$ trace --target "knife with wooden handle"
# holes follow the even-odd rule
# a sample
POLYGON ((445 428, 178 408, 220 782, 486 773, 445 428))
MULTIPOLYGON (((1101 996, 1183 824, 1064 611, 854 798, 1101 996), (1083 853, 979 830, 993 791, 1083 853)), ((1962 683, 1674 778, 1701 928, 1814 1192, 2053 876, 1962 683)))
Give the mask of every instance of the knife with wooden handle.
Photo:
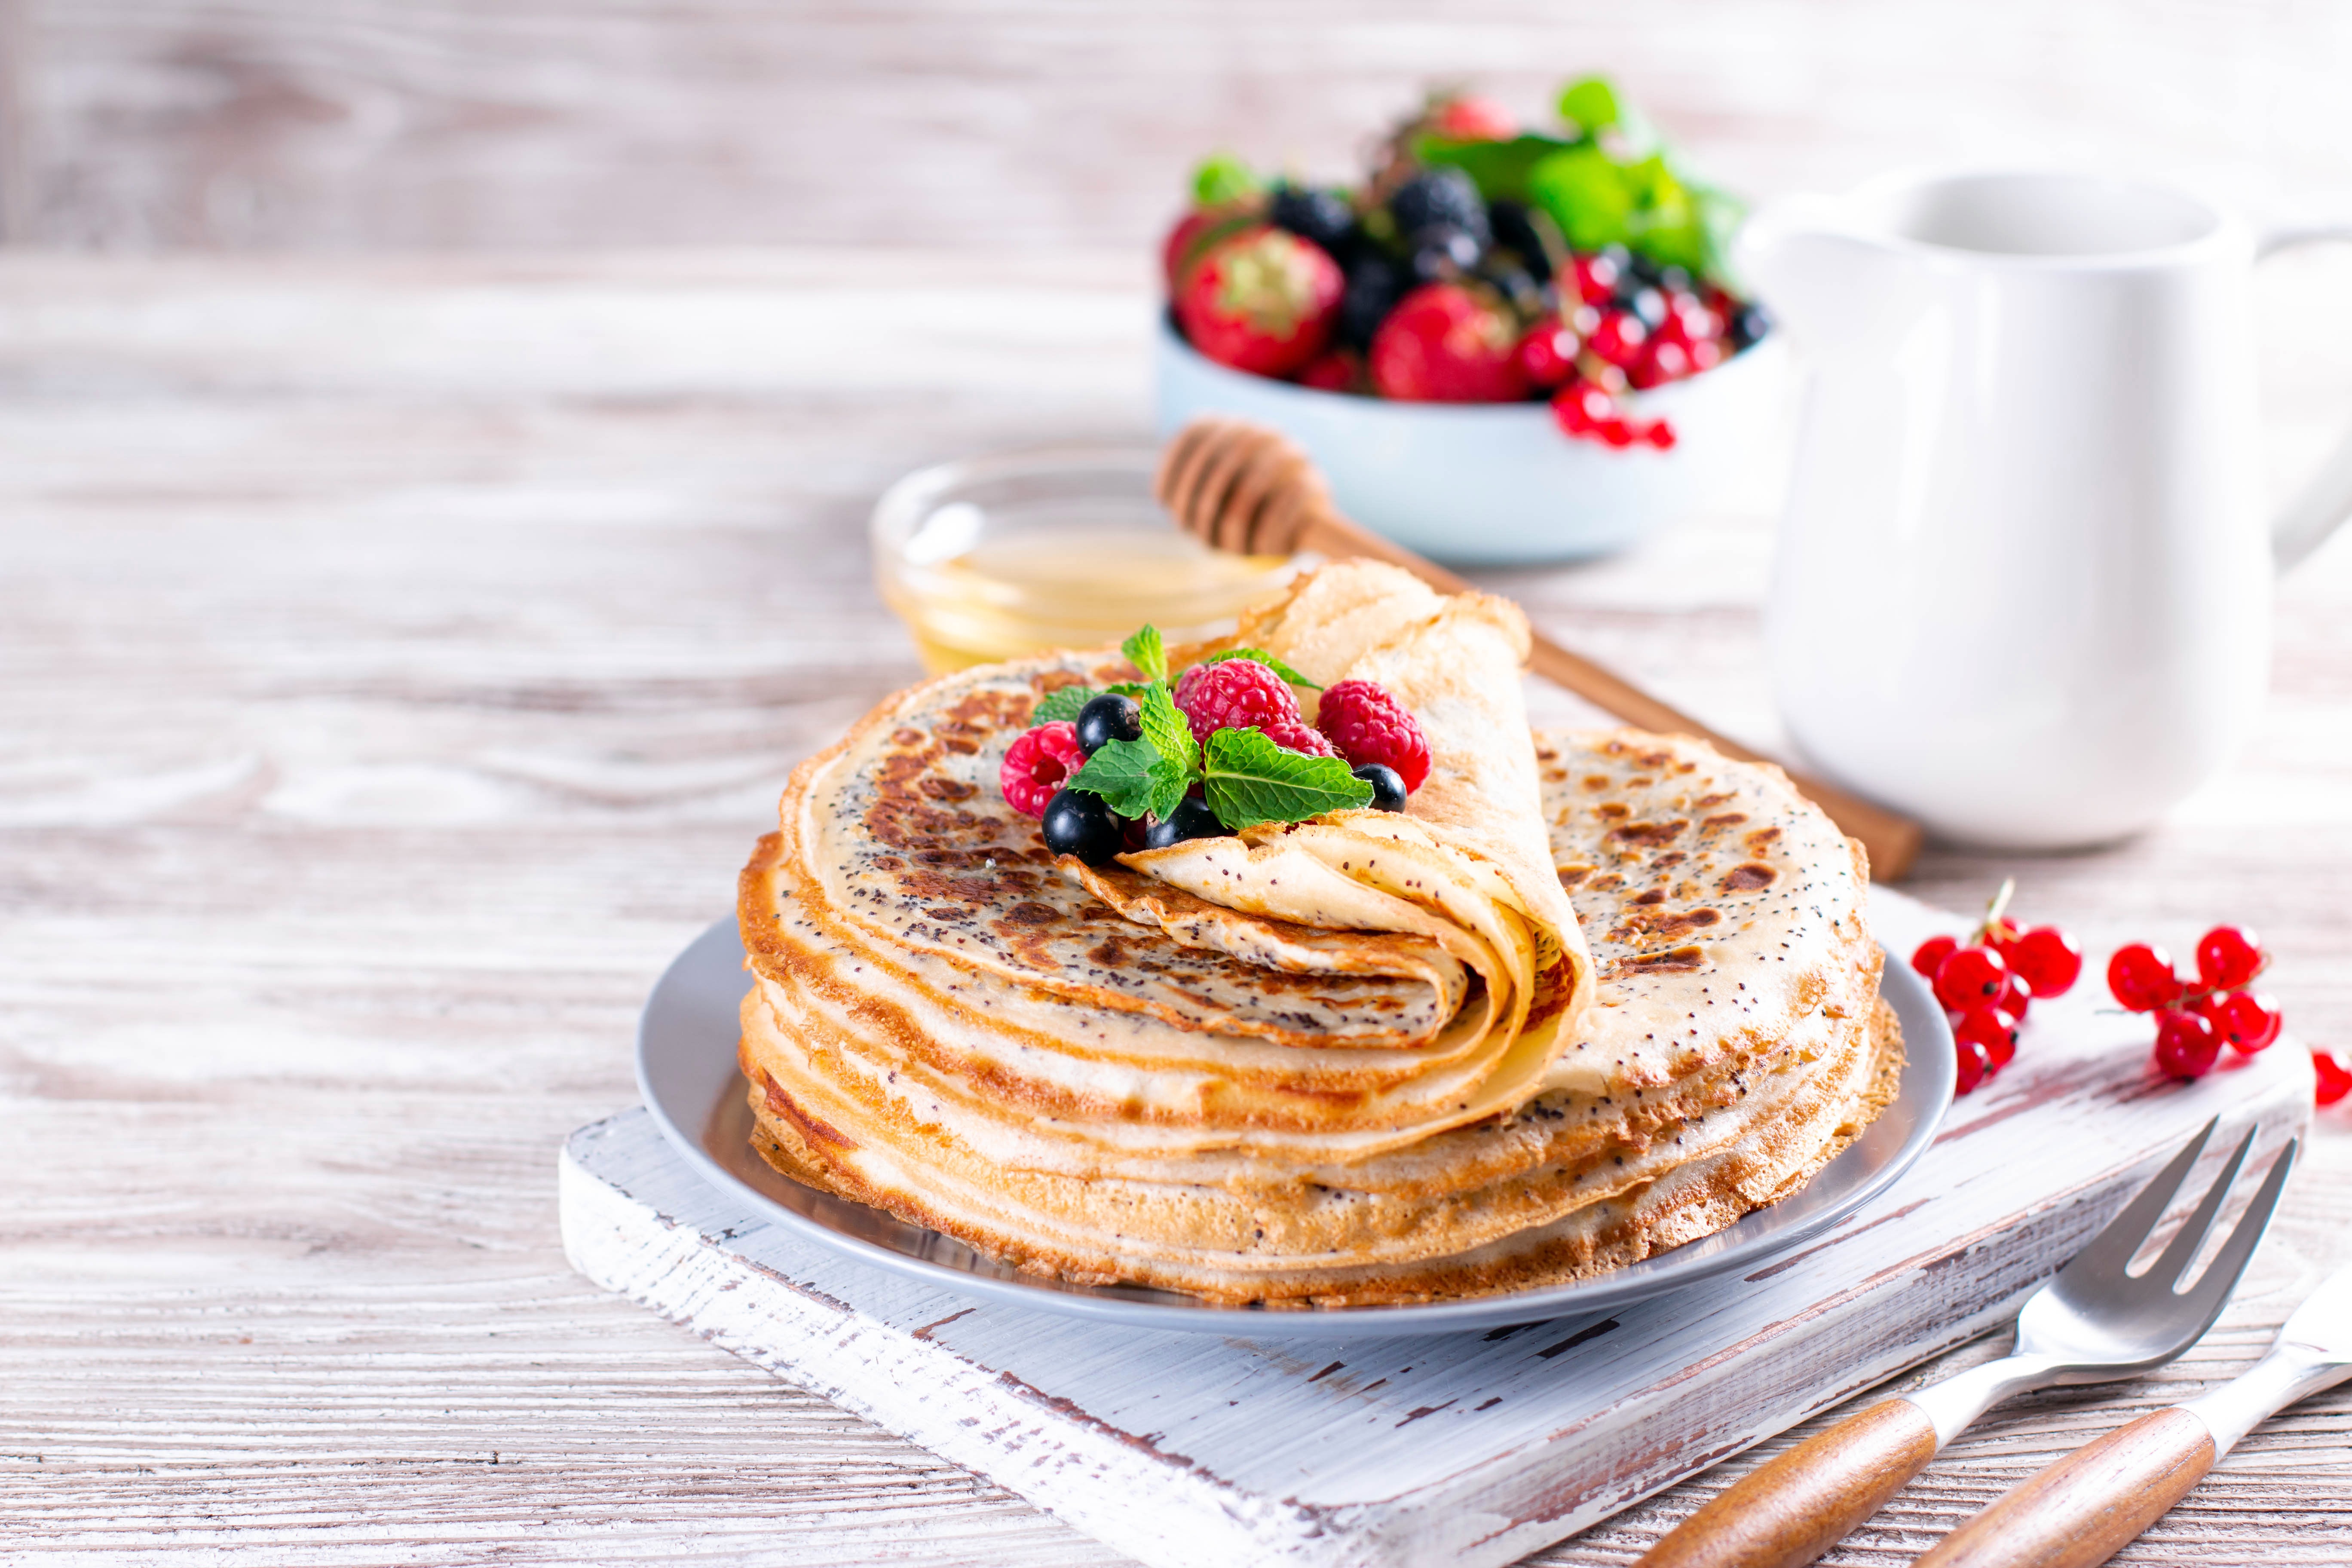
POLYGON ((2335 1273, 2287 1319, 2265 1358, 2240 1378, 2183 1405, 2155 1411, 2049 1467, 1966 1521, 1917 1562, 1925 1568, 2095 1568, 2138 1536, 2189 1492, 2248 1431, 2278 1410, 2352 1376, 2352 1268, 2335 1273))

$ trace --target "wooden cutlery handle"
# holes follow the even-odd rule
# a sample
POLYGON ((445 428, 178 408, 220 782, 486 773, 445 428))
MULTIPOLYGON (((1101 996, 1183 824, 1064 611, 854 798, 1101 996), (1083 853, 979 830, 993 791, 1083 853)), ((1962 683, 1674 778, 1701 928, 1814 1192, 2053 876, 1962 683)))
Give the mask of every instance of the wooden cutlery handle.
POLYGON ((1701 1508, 1641 1558, 1634 1568, 1802 1568, 1869 1518, 1933 1458, 1937 1448, 1935 1426, 1920 1407, 1900 1398, 1883 1402, 1810 1438, 1765 1464, 1701 1508))
POLYGON ((1922 1568, 2095 1568, 2144 1531, 2208 1474, 2218 1455, 2210 1433, 2196 1414, 2176 1407, 2159 1410, 2103 1437, 2035 1475, 1956 1530, 1916 1563, 1922 1568))
MULTIPOLYGON (((1706 741, 1728 756, 1748 762, 1767 762, 1766 758, 1654 697, 1604 668, 1535 633, 1529 663, 1536 672, 1627 723, 1662 733, 1690 735, 1706 741)), ((1791 782, 1846 833, 1864 844, 1874 879, 1894 882, 1906 875, 1924 838, 1918 824, 1831 784, 1791 772, 1791 782)), ((1370 557, 1404 568, 1441 591, 1451 594, 1475 591, 1470 583, 1337 515, 1319 510, 1304 518, 1297 531, 1296 548, 1334 557, 1370 557)))

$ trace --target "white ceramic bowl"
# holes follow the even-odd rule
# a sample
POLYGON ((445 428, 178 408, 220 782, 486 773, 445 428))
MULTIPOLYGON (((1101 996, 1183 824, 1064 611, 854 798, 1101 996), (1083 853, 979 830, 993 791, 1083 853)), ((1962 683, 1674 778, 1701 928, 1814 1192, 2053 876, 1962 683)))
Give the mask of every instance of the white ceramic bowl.
POLYGON ((1162 316, 1155 353, 1156 417, 1162 440, 1197 415, 1219 412, 1278 427, 1307 451, 1325 476, 1344 515, 1428 557, 1471 565, 1565 561, 1616 552, 1674 522, 1700 504, 1756 449, 1755 435, 1769 418, 1770 372, 1758 362, 1772 346, 1764 344, 1704 374, 1638 395, 1642 412, 1668 418, 1679 437, 1675 449, 1613 448, 1564 436, 1543 404, 1459 405, 1405 403, 1324 392, 1234 371, 1192 351, 1162 316))

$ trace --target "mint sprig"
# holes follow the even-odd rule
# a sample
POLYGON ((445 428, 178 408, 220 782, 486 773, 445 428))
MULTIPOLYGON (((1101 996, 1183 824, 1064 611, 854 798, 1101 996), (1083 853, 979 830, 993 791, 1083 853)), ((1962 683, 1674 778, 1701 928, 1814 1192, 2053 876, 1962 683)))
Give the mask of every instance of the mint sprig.
POLYGON ((1235 831, 1264 822, 1297 822, 1331 811, 1370 805, 1373 793, 1371 784, 1354 776, 1347 763, 1336 757, 1313 757, 1282 748, 1255 727, 1218 730, 1209 737, 1202 772, 1205 801, 1222 822, 1235 831))
MULTIPOLYGON (((1202 747, 1172 697, 1163 638, 1155 626, 1146 625, 1121 645, 1121 653, 1146 677, 1142 681, 1116 683, 1108 689, 1136 700, 1141 734, 1135 740, 1110 740, 1096 750, 1066 786, 1096 794, 1121 818, 1170 817, 1196 784, 1220 821, 1234 831, 1263 823, 1301 821, 1326 812, 1368 805, 1373 789, 1336 757, 1314 757, 1283 748, 1256 727, 1216 731, 1202 747)), ((1088 701, 1105 693, 1084 686, 1066 686, 1050 693, 1033 707, 1032 722, 1074 721, 1088 701)), ((1320 690, 1320 687, 1261 648, 1236 648, 1213 656, 1207 662, 1245 658, 1262 663, 1286 683, 1320 690)))
POLYGON ((1192 771, 1181 762, 1162 755, 1150 740, 1113 741, 1101 746, 1066 786, 1098 795, 1119 816, 1132 819, 1152 815, 1163 817, 1173 812, 1192 783, 1192 771))

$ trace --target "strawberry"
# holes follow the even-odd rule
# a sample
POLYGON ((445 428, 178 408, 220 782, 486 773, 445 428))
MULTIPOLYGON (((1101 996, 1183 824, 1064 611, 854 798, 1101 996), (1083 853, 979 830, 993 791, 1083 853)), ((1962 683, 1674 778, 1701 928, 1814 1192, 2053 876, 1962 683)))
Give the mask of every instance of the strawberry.
POLYGON ((1248 205, 1223 205, 1192 208, 1171 227, 1162 245, 1163 277, 1172 295, 1179 288, 1183 278, 1213 245, 1243 230, 1257 221, 1257 216, 1248 205))
POLYGON ((1467 95, 1451 99, 1434 107, 1427 121, 1427 129, 1438 137, 1458 142, 1509 141, 1518 134, 1518 127, 1510 113, 1491 100, 1467 95))
POLYGON ((1485 403, 1517 401, 1526 395, 1529 385, 1516 353, 1518 335, 1512 315, 1489 299, 1458 283, 1429 283, 1405 297, 1380 327, 1370 348, 1370 367, 1374 385, 1382 395, 1398 400, 1485 403))
POLYGON ((1364 368, 1361 357, 1346 348, 1334 348, 1326 351, 1301 369, 1297 378, 1301 384, 1320 390, 1340 393, 1356 393, 1366 389, 1364 368))
POLYGON ((1190 343, 1205 356, 1236 369, 1271 377, 1289 376, 1319 354, 1328 342, 1344 289, 1344 275, 1328 253, 1300 237, 1263 225, 1253 225, 1213 244, 1183 278, 1173 300, 1178 319, 1190 343))

